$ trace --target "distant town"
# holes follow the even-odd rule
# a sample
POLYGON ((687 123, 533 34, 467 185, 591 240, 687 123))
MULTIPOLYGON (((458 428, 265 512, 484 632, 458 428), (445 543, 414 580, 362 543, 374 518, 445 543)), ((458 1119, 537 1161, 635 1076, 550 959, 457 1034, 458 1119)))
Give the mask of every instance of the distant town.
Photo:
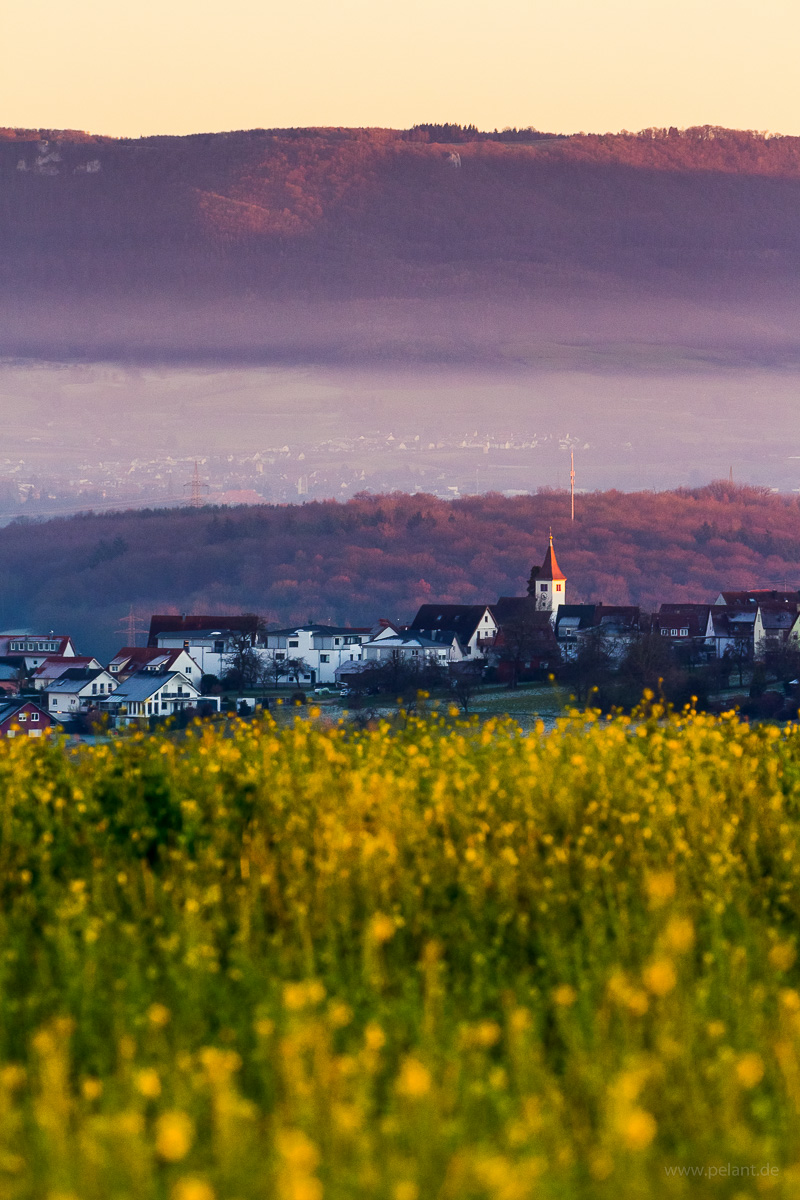
POLYGON ((145 646, 136 646, 137 623, 131 611, 127 642, 107 663, 79 651, 69 633, 13 631, 0 634, 0 736, 38 736, 49 730, 81 735, 134 726, 152 729, 169 718, 183 724, 196 717, 211 717, 225 709, 246 717, 282 692, 303 705, 310 693, 357 700, 372 695, 448 690, 467 712, 472 695, 487 679, 511 689, 545 679, 572 687, 578 700, 627 700, 635 704, 645 689, 654 685, 671 701, 723 693, 734 684, 749 688, 746 699, 753 716, 791 715, 800 695, 800 591, 722 591, 709 604, 664 602, 655 614, 644 613, 638 606, 568 603, 567 578, 558 563, 551 535, 543 563, 532 567, 526 594, 473 604, 424 603, 408 625, 377 616, 372 626, 335 626, 311 622, 269 629, 256 614, 156 614, 151 617, 145 646))
POLYGON ((302 502, 307 499, 348 499, 362 491, 422 491, 445 499, 496 490, 510 497, 536 490, 536 449, 566 453, 563 484, 567 484, 569 451, 578 447, 588 451, 589 445, 571 433, 507 434, 474 429, 436 440, 400 429, 266 447, 244 454, 137 457, 88 457, 71 465, 44 466, 40 458, 0 459, 0 524, 20 516, 43 517, 87 511, 193 504, 225 505, 302 502))

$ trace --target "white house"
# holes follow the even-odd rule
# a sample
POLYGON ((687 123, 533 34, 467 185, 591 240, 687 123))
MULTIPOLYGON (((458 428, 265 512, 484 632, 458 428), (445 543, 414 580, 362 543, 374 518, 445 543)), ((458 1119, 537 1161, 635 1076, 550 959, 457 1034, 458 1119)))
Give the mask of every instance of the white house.
POLYGON ((263 638, 266 655, 275 655, 276 659, 303 659, 307 668, 300 677, 302 683, 311 684, 336 682, 336 672, 343 664, 360 660, 362 656, 362 644, 369 640, 370 632, 367 628, 348 628, 308 623, 266 633, 263 638))
POLYGON ((462 655, 466 657, 486 657, 494 643, 500 628, 492 605, 475 605, 425 604, 420 607, 408 630, 436 639, 445 631, 457 635, 462 655))
POLYGON ((426 660, 445 665, 449 663, 463 661, 465 656, 458 638, 452 631, 442 631, 441 635, 430 636, 411 629, 400 629, 387 623, 380 631, 362 645, 362 656, 365 661, 384 662, 396 657, 420 663, 426 660))
POLYGON ((140 671, 162 672, 167 671, 176 671, 185 675, 194 683, 199 685, 203 673, 199 663, 182 647, 178 649, 162 649, 158 647, 123 647, 109 663, 108 669, 119 682, 125 681, 132 675, 140 671))
POLYGON ((219 711, 219 697, 202 697, 199 689, 183 673, 175 672, 157 673, 144 671, 132 676, 118 687, 114 693, 104 701, 104 705, 122 724, 136 724, 154 716, 168 717, 187 708, 195 706, 200 699, 213 705, 219 711))
POLYGON ((90 656, 48 656, 41 665, 34 670, 30 681, 35 690, 44 690, 51 684, 63 676, 66 671, 75 669, 94 670, 102 670, 102 664, 97 658, 90 656))
POLYGON ((66 670, 60 677, 49 684, 44 690, 50 712, 57 716, 63 717, 78 714, 106 699, 117 688, 117 682, 106 670, 76 668, 66 670))

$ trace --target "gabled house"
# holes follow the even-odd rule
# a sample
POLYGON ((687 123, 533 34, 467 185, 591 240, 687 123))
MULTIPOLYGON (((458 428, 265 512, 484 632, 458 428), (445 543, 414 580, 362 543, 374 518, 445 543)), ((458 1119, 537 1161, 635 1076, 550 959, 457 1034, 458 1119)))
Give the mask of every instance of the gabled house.
POLYGON ((75 716, 97 705, 116 689, 117 682, 110 673, 102 669, 71 668, 67 670, 58 678, 50 683, 44 690, 50 712, 60 717, 75 716))
POLYGON ((464 656, 486 656, 494 643, 499 627, 492 605, 477 605, 425 604, 420 607, 408 630, 432 637, 445 631, 451 631, 458 639, 464 656))
POLYGON ((36 700, 17 697, 0 703, 0 737, 9 737, 22 736, 37 737, 59 725, 56 719, 36 700))
POLYGON ((755 650, 755 625, 757 614, 757 605, 745 610, 716 603, 709 608, 708 625, 706 635, 707 642, 713 646, 717 658, 730 657, 752 657, 755 650))
POLYGON ((392 625, 387 625, 371 639, 362 645, 362 660, 380 663, 390 661, 393 657, 421 663, 427 660, 446 665, 452 662, 461 662, 464 658, 463 649, 456 634, 451 631, 442 631, 432 636, 409 629, 398 629, 392 625))
POLYGON ((157 634, 157 648, 163 650, 185 650, 190 657, 199 667, 201 676, 205 674, 214 675, 221 678, 229 668, 231 657, 241 643, 242 636, 248 639, 248 643, 255 648, 258 640, 256 633, 229 626, 220 625, 215 627, 212 625, 205 629, 185 630, 163 630, 157 634))
POLYGON ((91 656, 50 656, 38 667, 32 673, 30 683, 37 690, 43 690, 63 675, 66 671, 74 669, 87 670, 98 670, 103 668, 99 660, 91 656))
POLYGON ((649 620, 644 619, 638 606, 614 606, 601 604, 561 605, 555 615, 555 634, 565 661, 573 661, 577 656, 581 641, 589 637, 601 637, 612 659, 620 660, 633 640, 649 629, 649 620))
POLYGON ((167 671, 177 671, 184 674, 193 682, 199 685, 202 674, 200 666, 184 648, 163 649, 150 646, 146 647, 123 647, 111 661, 108 666, 108 671, 121 683, 140 671, 162 672, 167 671))
POLYGON ((41 634, 8 633, 0 635, 0 658, 9 663, 16 664, 27 672, 31 672, 41 666, 49 657, 68 658, 76 658, 76 651, 71 638, 67 635, 41 634))
POLYGON ((132 676, 118 687, 111 695, 101 702, 104 709, 112 714, 122 724, 146 723, 150 717, 170 717, 181 711, 196 706, 199 700, 214 706, 219 712, 219 697, 202 697, 199 688, 184 675, 178 672, 157 673, 144 671, 132 676))

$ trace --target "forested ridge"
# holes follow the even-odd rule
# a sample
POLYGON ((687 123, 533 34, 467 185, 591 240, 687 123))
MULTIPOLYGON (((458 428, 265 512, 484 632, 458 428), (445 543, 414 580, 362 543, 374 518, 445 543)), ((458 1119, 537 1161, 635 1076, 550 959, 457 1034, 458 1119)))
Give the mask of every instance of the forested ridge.
POLYGON ((800 139, 709 127, 562 137, 518 129, 489 134, 462 126, 421 126, 411 131, 327 129, 267 130, 119 140, 72 132, 0 130, 0 284, 117 287, 255 288, 268 294, 317 289, 336 295, 384 294, 417 295, 431 288, 456 293, 487 274, 498 286, 531 287, 545 274, 581 269, 638 274, 656 269, 688 271, 765 266, 791 273, 800 259, 800 139))
POLYGON ((6 628, 24 627, 74 633, 82 650, 109 654, 126 639, 116 628, 131 606, 144 619, 152 612, 258 612, 272 625, 295 621, 371 624, 381 616, 408 622, 421 602, 493 602, 500 594, 523 594, 531 565, 541 562, 552 527, 560 565, 568 576, 568 600, 639 604, 649 612, 665 601, 711 602, 723 588, 800 586, 800 500, 721 482, 702 489, 655 493, 600 492, 578 497, 575 523, 569 521, 569 495, 555 491, 508 499, 494 493, 447 502, 426 495, 363 495, 343 504, 332 501, 300 505, 136 511, 12 524, 0 531, 0 623, 6 628))

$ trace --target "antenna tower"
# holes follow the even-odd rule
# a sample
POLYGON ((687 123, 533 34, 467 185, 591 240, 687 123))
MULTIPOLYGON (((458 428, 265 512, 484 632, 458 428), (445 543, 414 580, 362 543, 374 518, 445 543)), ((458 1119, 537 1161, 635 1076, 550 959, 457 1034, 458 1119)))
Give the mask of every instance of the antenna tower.
POLYGON ((189 502, 191 507, 198 508, 203 506, 205 497, 210 490, 209 485, 200 479, 198 463, 196 459, 194 469, 194 471, 191 482, 184 485, 184 491, 190 488, 190 498, 189 502))
POLYGON ((131 605, 127 616, 122 618, 118 623, 116 631, 125 637, 125 645, 129 647, 136 647, 139 632, 143 631, 145 622, 135 614, 133 605, 131 605))
POLYGON ((574 521, 575 509, 575 481, 574 458, 574 450, 571 450, 570 490, 571 492, 571 521, 574 521))

